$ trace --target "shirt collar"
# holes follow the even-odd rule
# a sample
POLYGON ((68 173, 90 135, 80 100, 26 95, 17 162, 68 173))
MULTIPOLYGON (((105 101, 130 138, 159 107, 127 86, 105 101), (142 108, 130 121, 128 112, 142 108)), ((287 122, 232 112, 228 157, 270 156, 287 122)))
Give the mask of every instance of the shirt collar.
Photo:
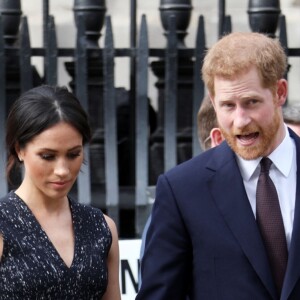
MULTIPOLYGON (((292 166, 293 156, 293 148, 294 146, 293 141, 289 134, 287 126, 285 124, 285 136, 283 140, 277 148, 268 156, 279 171, 286 177, 287 177, 290 171, 292 166)), ((262 157, 257 158, 252 160, 246 160, 242 158, 238 155, 236 155, 238 163, 243 179, 248 182, 255 172, 262 157)))

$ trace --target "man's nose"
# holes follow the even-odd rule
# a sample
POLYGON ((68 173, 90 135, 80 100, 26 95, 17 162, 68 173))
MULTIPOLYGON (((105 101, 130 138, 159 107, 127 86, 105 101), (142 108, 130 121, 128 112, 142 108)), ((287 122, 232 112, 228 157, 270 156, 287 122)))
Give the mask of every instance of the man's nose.
POLYGON ((248 111, 243 108, 238 106, 236 109, 234 119, 234 126, 237 128, 243 128, 251 123, 251 118, 248 111))

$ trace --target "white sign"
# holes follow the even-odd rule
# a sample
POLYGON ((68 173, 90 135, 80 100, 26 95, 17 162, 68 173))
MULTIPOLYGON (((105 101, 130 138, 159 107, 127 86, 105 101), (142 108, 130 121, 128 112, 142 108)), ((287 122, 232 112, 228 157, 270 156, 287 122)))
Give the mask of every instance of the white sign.
POLYGON ((139 278, 138 280, 139 275, 139 271, 140 263, 139 259, 140 257, 140 253, 141 239, 136 239, 132 240, 119 240, 120 258, 120 284, 122 300, 134 300, 138 290, 139 278))

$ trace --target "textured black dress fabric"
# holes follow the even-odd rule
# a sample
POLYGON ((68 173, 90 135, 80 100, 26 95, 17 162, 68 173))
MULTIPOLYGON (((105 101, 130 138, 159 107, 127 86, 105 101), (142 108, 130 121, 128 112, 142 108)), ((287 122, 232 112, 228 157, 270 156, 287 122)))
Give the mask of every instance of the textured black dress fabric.
POLYGON ((107 257, 112 241, 111 233, 102 213, 99 209, 94 208, 80 204, 70 199, 69 201, 72 215, 75 239, 75 246, 73 262, 70 268, 66 265, 27 205, 13 191, 0 200, 0 232, 3 236, 4 242, 3 255, 0 264, 0 299, 40 299, 100 299, 106 290, 108 277, 107 266, 107 257))

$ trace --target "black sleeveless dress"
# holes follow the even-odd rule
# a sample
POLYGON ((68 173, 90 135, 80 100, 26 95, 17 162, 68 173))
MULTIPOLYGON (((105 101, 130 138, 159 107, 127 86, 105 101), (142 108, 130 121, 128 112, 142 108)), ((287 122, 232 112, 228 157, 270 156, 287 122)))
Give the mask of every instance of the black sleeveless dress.
POLYGON ((100 299, 106 290, 108 277, 107 264, 107 257, 113 238, 101 210, 80 204, 70 199, 69 201, 72 215, 75 238, 75 248, 73 261, 70 268, 66 265, 27 205, 13 191, 0 200, 0 232, 3 236, 4 242, 3 254, 0 264, 0 299, 39 299, 77 299, 100 299))

